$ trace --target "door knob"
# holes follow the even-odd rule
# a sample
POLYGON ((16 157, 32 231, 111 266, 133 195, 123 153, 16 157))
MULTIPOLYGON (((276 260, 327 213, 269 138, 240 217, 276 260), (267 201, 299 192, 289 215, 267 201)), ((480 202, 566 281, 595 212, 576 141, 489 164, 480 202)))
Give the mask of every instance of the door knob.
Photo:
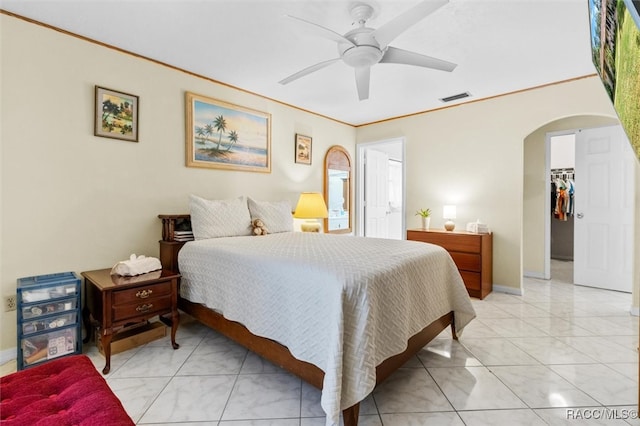
POLYGON ((578 219, 582 219, 584 216, 584 214, 582 213, 578 213, 577 216, 578 219))

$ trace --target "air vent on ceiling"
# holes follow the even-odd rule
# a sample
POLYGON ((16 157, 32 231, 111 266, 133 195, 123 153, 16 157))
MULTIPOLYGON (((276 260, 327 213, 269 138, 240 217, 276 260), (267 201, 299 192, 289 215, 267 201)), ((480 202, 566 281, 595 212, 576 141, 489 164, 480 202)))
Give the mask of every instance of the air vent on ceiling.
POLYGON ((458 94, 446 97, 439 99, 443 102, 449 102, 460 99, 465 98, 471 96, 469 92, 464 92, 458 94))

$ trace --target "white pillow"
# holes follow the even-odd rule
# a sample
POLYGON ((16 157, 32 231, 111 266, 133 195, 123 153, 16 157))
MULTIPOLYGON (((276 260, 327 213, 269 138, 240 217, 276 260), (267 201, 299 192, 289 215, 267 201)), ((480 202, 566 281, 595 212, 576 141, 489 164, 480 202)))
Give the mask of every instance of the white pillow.
POLYGON ((212 238, 236 236, 246 236, 252 234, 251 219, 246 201, 241 197, 233 199, 221 200, 208 200, 194 195, 190 195, 190 210, 192 230, 194 235, 194 240, 199 240, 212 238))
POLYGON ((262 220, 269 233, 293 232, 293 219, 291 205, 289 201, 278 201, 274 202, 266 201, 258 201, 248 197, 248 205, 251 217, 251 220, 260 219, 262 220))

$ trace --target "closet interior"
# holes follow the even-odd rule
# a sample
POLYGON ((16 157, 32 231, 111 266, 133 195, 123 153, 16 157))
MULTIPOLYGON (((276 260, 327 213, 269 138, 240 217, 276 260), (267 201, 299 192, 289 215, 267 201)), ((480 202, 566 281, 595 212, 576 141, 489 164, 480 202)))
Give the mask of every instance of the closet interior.
POLYGON ((576 186, 575 181, 575 134, 551 138, 551 171, 550 175, 551 185, 551 231, 550 239, 551 247, 550 258, 565 261, 574 261, 574 218, 576 186))

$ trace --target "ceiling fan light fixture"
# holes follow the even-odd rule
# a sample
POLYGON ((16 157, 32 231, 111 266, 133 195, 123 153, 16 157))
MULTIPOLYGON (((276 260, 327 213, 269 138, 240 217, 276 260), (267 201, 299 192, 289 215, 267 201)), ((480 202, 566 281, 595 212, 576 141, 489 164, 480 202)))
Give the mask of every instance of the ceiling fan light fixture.
POLYGON ((348 65, 355 68, 369 67, 379 62, 383 56, 383 52, 378 47, 363 45, 349 48, 342 53, 342 60, 348 65))
POLYGON ((366 100, 369 96, 370 74, 372 66, 381 63, 387 63, 409 65, 450 72, 456 68, 457 64, 447 61, 393 47, 389 45, 394 39, 416 23, 446 4, 450 0, 424 0, 376 29, 365 26, 367 22, 376 12, 374 5, 376 0, 357 0, 350 4, 349 11, 357 27, 343 35, 320 25, 301 18, 285 15, 306 25, 309 33, 315 34, 336 42, 339 57, 321 62, 303 69, 281 80, 280 84, 286 84, 326 67, 340 60, 355 70, 356 84, 359 100, 366 100))

